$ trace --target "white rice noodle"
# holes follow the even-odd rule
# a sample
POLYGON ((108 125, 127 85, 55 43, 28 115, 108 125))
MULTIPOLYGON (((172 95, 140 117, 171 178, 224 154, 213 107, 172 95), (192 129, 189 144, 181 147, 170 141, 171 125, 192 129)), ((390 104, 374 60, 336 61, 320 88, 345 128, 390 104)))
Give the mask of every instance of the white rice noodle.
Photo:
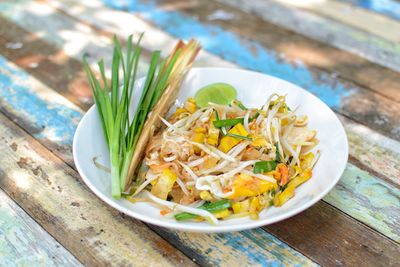
POLYGON ((214 180, 220 181, 224 179, 225 178, 231 179, 233 177, 242 170, 247 167, 254 164, 254 163, 258 161, 254 160, 250 160, 252 161, 245 161, 240 163, 239 165, 228 172, 218 175, 211 175, 200 177, 196 180, 196 189, 201 190, 213 190, 210 186, 211 182, 216 181, 214 180))
MULTIPOLYGON (((249 141, 245 141, 245 142, 240 143, 233 148, 228 152, 228 155, 234 158, 235 157, 241 153, 250 143, 249 141)), ((212 173, 218 171, 219 171, 227 166, 230 162, 226 160, 224 160, 212 168, 210 169, 205 169, 200 171, 200 175, 212 173)))
POLYGON ((167 162, 169 162, 174 161, 177 157, 177 155, 175 154, 169 157, 164 157, 163 160, 167 162))
POLYGON ((203 114, 205 110, 204 108, 202 109, 200 109, 193 113, 189 118, 186 123, 182 128, 184 128, 186 130, 190 128, 194 122, 200 118, 203 114))
POLYGON ((188 205, 191 207, 196 208, 202 205, 207 201, 204 200, 198 200, 188 205))
POLYGON ((246 170, 242 170, 241 173, 249 175, 260 179, 263 180, 274 183, 276 182, 276 179, 275 179, 271 176, 260 174, 256 174, 250 171, 246 170))
POLYGON ((192 167, 194 167, 200 165, 205 162, 204 156, 203 158, 200 158, 187 163, 187 166, 192 167))
POLYGON ((160 205, 165 206, 173 210, 173 211, 177 211, 188 212, 202 217, 209 221, 211 223, 216 225, 219 223, 217 218, 211 213, 205 210, 195 208, 178 204, 173 202, 167 201, 156 197, 149 192, 144 190, 143 195, 148 198, 155 203, 160 205))
POLYGON ((250 112, 250 110, 245 114, 244 119, 244 127, 246 130, 246 131, 250 133, 251 132, 249 128, 249 118, 251 110, 250 112))
POLYGON ((221 159, 222 158, 231 162, 235 162, 237 160, 231 156, 227 154, 226 154, 218 149, 215 148, 215 147, 204 144, 199 143, 191 141, 188 141, 189 143, 194 145, 196 146, 208 154, 212 156, 217 159, 221 159))
POLYGON ((293 161, 291 161, 297 164, 299 164, 300 163, 298 155, 293 149, 287 142, 284 138, 281 141, 282 145, 284 146, 286 150, 290 152, 290 153, 293 157, 293 161))
POLYGON ((269 141, 272 145, 274 142, 272 138, 271 131, 271 124, 278 110, 281 106, 281 104, 277 104, 274 108, 274 109, 270 111, 266 120, 264 120, 264 123, 266 127, 266 136, 268 136, 269 140, 269 141))
MULTIPOLYGON (((301 146, 297 146, 296 149, 296 156, 297 154, 299 158, 300 156, 301 150, 301 146)), ((298 162, 298 166, 300 166, 300 159, 298 162)))
POLYGON ((160 116, 159 115, 160 120, 168 127, 168 131, 171 131, 172 130, 179 133, 182 133, 185 132, 181 129, 176 127, 160 116))
MULTIPOLYGON (((222 111, 221 118, 221 120, 225 120, 226 118, 226 110, 225 107, 222 111)), ((221 130, 224 135, 228 134, 227 133, 226 127, 221 127, 221 130)))
POLYGON ((153 181, 157 179, 159 175, 154 173, 150 170, 146 173, 145 179, 147 179, 138 187, 133 195, 134 196, 141 192, 143 189, 153 181))
POLYGON ((185 164, 181 162, 179 162, 179 163, 193 179, 194 180, 196 181, 199 177, 192 171, 190 167, 189 167, 185 164))
POLYGON ((275 117, 272 121, 272 124, 275 130, 274 131, 274 137, 275 141, 274 143, 278 142, 278 147, 280 154, 281 158, 284 158, 284 152, 281 143, 279 135, 280 131, 280 124, 278 119, 276 118, 275 117))
POLYGON ((177 183, 180 187, 185 195, 187 195, 187 196, 191 194, 189 192, 186 187, 186 186, 183 182, 178 176, 176 180, 177 183))

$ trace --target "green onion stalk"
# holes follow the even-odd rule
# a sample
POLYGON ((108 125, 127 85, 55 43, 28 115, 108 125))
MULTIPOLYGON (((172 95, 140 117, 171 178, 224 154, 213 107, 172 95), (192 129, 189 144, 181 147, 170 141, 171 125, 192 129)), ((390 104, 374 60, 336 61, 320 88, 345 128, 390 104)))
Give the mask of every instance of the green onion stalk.
POLYGON ((109 151, 111 166, 111 189, 113 198, 120 198, 128 179, 128 171, 136 145, 144 125, 146 119, 149 113, 162 95, 167 85, 168 78, 175 63, 179 55, 179 51, 177 51, 167 60, 165 59, 160 61, 160 51, 156 51, 152 53, 150 62, 142 92, 140 96, 138 107, 135 112, 132 119, 129 114, 129 107, 133 97, 133 91, 136 80, 138 65, 142 50, 139 44, 144 34, 141 34, 135 46, 132 42, 132 35, 129 36, 125 55, 122 51, 120 43, 116 36, 113 37, 114 44, 110 82, 106 79, 104 61, 100 60, 98 64, 101 79, 97 79, 93 71, 88 64, 86 57, 83 58, 84 67, 101 122, 104 136, 109 151))

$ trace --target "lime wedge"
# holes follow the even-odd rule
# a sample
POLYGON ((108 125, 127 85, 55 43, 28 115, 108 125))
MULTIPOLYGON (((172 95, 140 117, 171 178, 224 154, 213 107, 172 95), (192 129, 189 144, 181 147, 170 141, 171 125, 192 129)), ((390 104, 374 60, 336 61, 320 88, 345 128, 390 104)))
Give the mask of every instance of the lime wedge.
POLYGON ((231 103, 232 100, 236 99, 237 94, 236 89, 232 86, 228 84, 224 83, 213 83, 201 88, 196 94, 194 98, 196 100, 196 104, 201 108, 207 106, 209 102, 223 105, 227 105, 231 103))

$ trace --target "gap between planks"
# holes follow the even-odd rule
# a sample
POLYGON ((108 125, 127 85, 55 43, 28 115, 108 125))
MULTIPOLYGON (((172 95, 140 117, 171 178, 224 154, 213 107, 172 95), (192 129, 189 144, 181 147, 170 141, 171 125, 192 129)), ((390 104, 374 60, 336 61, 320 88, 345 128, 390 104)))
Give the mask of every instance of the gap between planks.
POLYGON ((3 238, 0 238, 0 260, 1 258, 0 266, 26 266, 30 265, 55 266, 83 266, 76 258, 39 225, 15 202, 0 188, 0 236, 3 238))
MULTIPOLYGON (((123 249, 134 241, 127 243, 126 239, 133 238, 151 239, 155 237, 149 235, 143 228, 140 222, 125 216, 110 208, 103 208, 104 204, 90 193, 80 182, 78 174, 67 166, 63 166, 62 162, 31 137, 21 133, 23 130, 0 114, 0 119, 3 123, 0 127, 5 145, 0 140, 0 145, 7 149, 2 149, 6 158, 19 158, 17 165, 11 159, 5 170, 20 170, 17 174, 12 172, 7 179, 2 181, 2 187, 6 190, 39 221, 50 232, 59 238, 64 236, 63 231, 67 231, 72 238, 81 238, 81 243, 74 247, 70 243, 65 245, 86 264, 91 261, 87 252, 82 256, 82 246, 88 246, 87 242, 101 247, 102 254, 96 256, 97 264, 102 264, 101 260, 113 261, 116 257, 104 258, 115 245, 119 250, 123 249), (99 237, 101 233, 120 237, 115 240, 99 237), (123 224, 131 229, 128 234, 120 224, 123 224), (119 222, 104 224, 105 220, 115 220, 119 222), (131 233, 141 233, 137 237, 131 233), (102 215, 96 214, 99 208, 102 215), (42 213, 46 214, 44 218, 40 218, 42 213), (49 225, 48 218, 53 220, 49 225), (83 196, 82 192, 91 196, 83 196), (57 225, 57 230, 51 227, 57 225), (74 208, 79 206, 79 211, 74 208), (128 223, 133 221, 133 225, 128 223), (19 141, 12 142, 15 139, 19 141)), ((174 236, 182 241, 172 243, 176 246, 186 248, 185 252, 197 250, 198 254, 189 254, 196 262, 215 265, 228 264, 234 267, 237 260, 256 265, 285 265, 302 264, 306 266, 316 266, 313 262, 263 230, 251 230, 243 232, 210 235, 204 234, 193 234, 162 230, 170 236, 174 236), (253 243, 253 239, 263 240, 262 247, 253 243), (242 237, 242 233, 246 233, 246 238, 242 237), (239 249, 246 248, 251 250, 239 249)), ((153 257, 154 263, 143 260, 138 262, 153 264, 161 259, 154 254, 154 249, 144 246, 143 250, 131 248, 140 253, 149 254, 141 257, 153 257)), ((161 251, 161 256, 178 257, 171 260, 183 265, 189 264, 170 250, 161 251)), ((126 259, 127 255, 119 259, 119 263, 124 264, 131 262, 126 259)), ((159 241, 152 245, 159 248, 163 243, 159 241)), ((117 251, 126 255, 126 251, 117 251)), ((69 241, 63 239, 63 244, 69 241)), ((99 252, 88 251, 92 254, 99 252)))
MULTIPOLYGON (((371 61, 396 71, 400 71, 400 44, 393 43, 353 27, 310 12, 306 10, 302 10, 273 0, 254 0, 250 1, 242 0, 215 0, 217 1, 237 8, 245 11, 253 15, 256 15, 267 21, 311 38, 358 55, 371 61)), ((229 18, 230 13, 222 13, 218 10, 214 13, 225 15, 225 18, 229 18)), ((222 15, 220 19, 224 19, 222 15)))
MULTIPOLYGON (((52 94, 57 95, 55 93, 52 94)), ((24 80, 25 80, 25 79, 24 78, 24 80)), ((50 93, 50 95, 51 95, 51 94, 50 93)))
MULTIPOLYGON (((311 75, 317 75, 316 81, 315 78, 309 79, 311 74, 308 69, 303 67, 301 64, 294 67, 290 67, 276 58, 272 58, 273 64, 277 72, 271 72, 279 77, 284 74, 284 78, 298 84, 299 80, 295 77, 304 75, 301 80, 306 84, 299 83, 300 85, 309 89, 323 99, 330 106, 341 113, 346 115, 351 116, 376 130, 387 134, 396 139, 400 139, 400 125, 398 120, 394 116, 399 110, 399 104, 363 88, 359 88, 353 83, 350 84, 343 80, 339 80, 318 72, 311 75), (291 68, 289 76, 286 68, 291 68), (377 106, 375 103, 381 103, 377 106)), ((87 17, 82 15, 82 6, 79 6, 79 16, 84 18, 97 25, 102 23, 100 14, 108 14, 109 17, 113 14, 122 18, 127 19, 128 15, 122 12, 113 11, 96 6, 96 10, 92 9, 86 12, 94 12, 99 15, 95 21, 90 14, 85 13, 87 17)), ((215 36, 212 38, 224 38, 232 33, 221 32, 220 28, 208 25, 209 26, 202 25, 190 18, 191 23, 203 30, 206 29, 207 33, 215 36), (217 33, 213 34, 209 27, 214 27, 217 33)), ((233 60, 238 60, 242 67, 253 69, 259 68, 260 64, 248 65, 255 59, 250 51, 246 52, 247 48, 243 47, 241 54, 245 53, 249 58, 249 62, 243 58, 235 58, 233 60)), ((166 17, 173 19, 188 19, 182 15, 177 15, 173 12, 165 11, 166 17)), ((120 25, 113 25, 112 29, 126 36, 126 29, 117 27, 120 25)), ((190 30, 188 29, 178 34, 189 34, 190 30)), ((73 6, 68 8, 68 12, 75 12, 73 6)), ((240 43, 243 41, 235 39, 233 43, 240 43)), ((170 28, 166 28, 167 32, 175 29, 170 28)), ((265 50, 258 50, 260 54, 265 50)), ((383 86, 379 90, 389 87, 383 86)), ((393 85, 398 86, 398 83, 392 83, 393 85)), ((230 49, 231 43, 226 48, 230 49)), ((111 28, 108 24, 105 28, 111 28)), ((234 53, 235 57, 240 54, 234 53)), ((154 44, 149 47, 156 47, 154 44)), ((251 47, 252 42, 248 43, 251 47)), ((146 27, 146 30, 152 30, 146 27)), ((371 75, 365 75, 366 78, 371 75)), ((192 34, 196 34, 195 30, 192 34)), ((159 10, 153 12, 160 12, 159 10)))

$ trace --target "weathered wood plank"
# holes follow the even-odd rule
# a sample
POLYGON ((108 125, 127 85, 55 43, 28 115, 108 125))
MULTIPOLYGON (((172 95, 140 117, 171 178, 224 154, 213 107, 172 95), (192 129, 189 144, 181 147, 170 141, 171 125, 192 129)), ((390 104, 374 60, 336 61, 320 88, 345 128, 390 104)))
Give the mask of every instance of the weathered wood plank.
POLYGON ((244 264, 248 266, 316 266, 316 264, 296 251, 290 248, 287 244, 260 228, 240 232, 212 234, 186 233, 180 233, 162 228, 149 226, 170 242, 183 251, 197 263, 202 266, 241 266, 244 264), (216 243, 218 246, 210 246, 210 243, 216 243))
MULTIPOLYGON (((33 45, 29 40, 29 33, 10 22, 0 18, 0 25, 4 25, 4 29, 13 29, 2 33, 0 39, 0 51, 17 64, 22 67, 50 87, 55 89, 73 102, 86 109, 91 101, 86 101, 91 95, 83 76, 77 87, 76 76, 85 75, 81 71, 74 75, 66 75, 65 79, 56 80, 52 83, 48 83, 51 79, 53 73, 65 73, 72 69, 82 69, 81 64, 68 57, 64 64, 50 63, 51 68, 45 64, 41 64, 32 70, 29 66, 33 62, 29 60, 29 51, 36 50, 46 58, 52 58, 52 51, 60 51, 56 47, 39 39, 33 45), (1 48, 3 44, 16 42, 16 40, 23 40, 24 46, 17 50, 1 48), (64 84, 70 85, 72 91, 68 93, 62 90, 64 84), (81 98, 83 91, 86 98, 81 98)), ((398 142, 372 131, 366 127, 348 119, 341 117, 350 141, 351 160, 361 163, 377 176, 388 180, 395 184, 399 184, 400 165, 396 159, 400 157, 400 150, 398 142)), ((112 17, 118 17, 123 25, 140 25, 139 29, 144 27, 147 33, 143 43, 151 49, 157 49, 165 43, 170 47, 176 40, 145 24, 130 14, 106 9, 96 6, 96 10, 101 11, 102 17, 110 19, 107 24, 93 16, 85 18, 99 28, 106 28, 99 33, 109 35, 112 30, 125 37, 129 36, 131 27, 120 27, 120 24, 112 24, 112 17), (154 35, 160 38, 150 38, 154 35), (162 38, 163 43, 157 43, 162 38)), ((108 56, 111 52, 110 48, 104 48, 93 45, 90 51, 97 55, 104 52, 108 56)), ((85 9, 78 6, 70 6, 64 11, 77 16, 81 16, 80 12, 85 9)), ((211 65, 220 64, 212 58, 206 56, 197 64, 211 65)), ((51 17, 64 22, 62 25, 73 25, 75 23, 56 13, 51 17)), ((95 43, 100 43, 104 38, 98 35, 89 37, 95 43)), ((66 36, 63 40, 63 46, 70 47, 73 41, 66 36)), ((32 20, 32 24, 39 28, 45 23, 32 20)), ((79 35, 73 27, 67 28, 74 36, 79 35)), ((56 32, 62 29, 53 26, 50 32, 56 32)), ((60 23, 45 21, 49 25, 60 25, 60 23)), ((85 35, 92 35, 98 33, 91 30, 85 35)), ((34 11, 37 6, 30 6, 34 11)), ((52 6, 57 3, 51 2, 52 6)), ((57 4, 58 8, 63 7, 57 4)), ((52 39, 50 35, 47 39, 52 39)))
MULTIPOLYGON (((222 237, 210 235, 201 239, 192 238, 190 242, 177 242, 173 245, 183 248, 191 246, 197 246, 199 254, 193 257, 197 260, 203 262, 221 263, 227 261, 228 258, 233 259, 240 258, 246 262, 250 262, 256 264, 262 264, 264 261, 277 264, 290 265, 296 262, 301 262, 305 265, 315 265, 311 261, 264 231, 248 231, 246 239, 236 233, 222 237), (254 248, 252 253, 246 253, 240 249, 231 242, 231 246, 224 247, 234 238, 237 241, 246 246, 254 248), (252 244, 251 238, 259 240, 265 240, 262 247, 252 244), (221 248, 221 254, 216 253, 212 255, 208 255, 210 248, 221 248), (274 248, 273 253, 269 250, 265 250, 265 246, 274 248), (275 256, 277 255, 286 255, 286 258, 275 256), (190 243, 197 240, 199 243, 190 243)), ((63 103, 65 100, 50 89, 46 88, 38 82, 30 83, 29 89, 20 84, 33 79, 25 73, 21 73, 12 65, 3 66, 0 56, 0 65, 2 70, 0 72, 0 92, 2 92, 3 100, 1 104, 4 104, 7 100, 11 101, 18 102, 19 107, 9 106, 4 109, 11 110, 15 108, 23 113, 19 115, 12 111, 7 113, 16 118, 31 116, 23 123, 31 123, 35 129, 39 120, 34 118, 35 114, 41 118, 48 118, 55 121, 60 121, 69 120, 70 127, 76 127, 76 122, 75 117, 70 116, 71 112, 64 111, 68 108, 63 103), (45 97, 50 102, 57 105, 64 112, 53 112, 52 108, 52 104, 46 103, 45 97), (40 92, 36 98, 32 91, 36 89, 40 92), (33 102, 25 103, 25 98, 33 99, 33 102), (15 101, 16 97, 11 96, 19 95, 19 101, 15 101), (10 75, 12 79, 4 79, 10 75), (53 100, 49 100, 50 96, 53 100)), ((44 161, 41 160, 40 155, 18 155, 9 155, 8 161, 19 161, 18 157, 22 158, 24 168, 28 173, 40 170, 41 175, 54 177, 50 180, 49 185, 42 185, 41 191, 37 199, 35 199, 35 209, 39 209, 43 201, 62 202, 67 201, 74 202, 78 197, 83 203, 88 198, 98 199, 85 190, 79 194, 73 192, 82 184, 78 183, 73 187, 69 188, 71 181, 59 183, 57 179, 63 178, 66 180, 78 177, 79 175, 63 166, 64 172, 58 172, 59 159, 57 162, 51 165, 52 157, 44 161), (55 191, 51 197, 58 199, 50 200, 46 195, 46 190, 55 191), (57 190, 68 191, 57 196, 57 190), (41 167, 43 164, 51 166, 46 170, 41 167)), ((64 129, 62 123, 58 124, 45 125, 46 132, 34 133, 35 137, 46 145, 50 143, 58 143, 61 137, 63 142, 67 143, 64 150, 56 150, 55 153, 62 158, 68 160, 72 157, 70 149, 72 142, 71 136, 62 134, 64 129), (54 128, 54 132, 49 130, 54 128)), ((91 209, 91 205, 98 205, 95 207, 101 209, 101 202, 99 201, 85 205, 85 208, 80 211, 87 215, 80 215, 90 222, 96 214, 87 214, 85 209, 91 209)), ((71 211, 63 217, 63 220, 59 223, 63 223, 64 230, 68 231, 70 227, 75 227, 76 222, 68 220, 68 216, 77 216, 71 211)), ((52 209, 52 217, 58 217, 62 209, 52 209)), ((116 211, 111 211, 101 216, 106 216, 115 217, 116 211)), ((184 241, 183 233, 171 233, 184 241)), ((125 230, 122 226, 118 226, 115 231, 120 231, 122 235, 125 230)), ((44 219, 39 219, 41 223, 47 226, 50 223, 44 219)), ((103 227, 103 222, 107 219, 102 217, 102 222, 98 224, 96 228, 103 227)), ((110 250, 117 249, 122 249, 110 243, 110 250)), ((22 206, 29 205, 18 198, 17 200, 22 206)), ((8 172, 16 167, 8 162, 9 167, 8 172)), ((78 234, 83 231, 88 231, 83 224, 82 229, 75 234, 78 234)), ((5 190, 12 190, 16 190, 14 186, 10 189, 8 183, 5 190)), ((127 225, 130 227, 137 227, 137 222, 127 225)), ((93 233, 91 230, 85 238, 90 238, 93 233)), ((0 162, 0 166, 8 166, 5 162, 0 162)), ((140 234, 147 235, 147 233, 142 229, 140 234)), ((80 117, 82 114, 79 110, 75 108, 80 117)), ((7 133, 1 133, 0 136, 7 136, 7 133)), ((5 140, 10 144, 13 140, 5 140)), ((17 179, 13 175, 9 179, 17 179)), ((122 220, 121 216, 117 216, 118 220, 122 220)), ((103 239, 99 242, 107 243, 103 239)), ((16 143, 19 148, 22 144, 16 143)), ((34 217, 42 215, 34 214, 34 217)), ((53 230, 45 228, 50 232, 53 230)), ((134 241, 139 245, 138 240, 134 241)), ((118 235, 114 233, 115 238, 118 235)), ((79 207, 83 207, 81 203, 79 207)), ((72 250, 77 248, 69 248, 72 250)))
MULTIPOLYGON (((400 72, 400 44, 391 42, 370 33, 313 13, 306 10, 302 10, 273 0, 255 0, 251 1, 241 0, 217 0, 217 1, 237 8, 258 16, 265 20, 284 28, 291 30, 300 34, 358 55, 373 62, 400 72)), ((228 14, 228 18, 234 14, 229 13, 221 13, 221 10, 216 10, 214 14, 228 14)))
POLYGON ((368 228, 361 224, 356 222, 351 218, 343 214, 335 212, 335 208, 331 206, 318 202, 318 203, 300 214, 278 223, 266 227, 266 229, 284 241, 290 244, 306 255, 310 255, 313 260, 317 261, 324 266, 398 266, 400 249, 399 244, 386 240, 381 240, 380 235, 376 233, 369 233, 368 228))
POLYGON ((396 0, 341 0, 339 1, 343 1, 351 3, 365 9, 388 16, 394 19, 400 20, 400 3, 396 0))
POLYGON ((399 160, 400 156, 400 143, 383 135, 373 131, 372 130, 345 117, 339 116, 345 128, 345 129, 349 143, 349 147, 350 161, 357 165, 361 165, 361 169, 366 169, 374 175, 387 181, 400 188, 400 164, 399 160))
MULTIPOLYGON (((393 171, 394 171, 398 170, 395 159, 391 159, 391 162, 390 160, 390 156, 388 160, 389 164, 393 164, 390 166, 393 166, 393 171)), ((381 153, 383 154, 387 152, 387 150, 385 150, 381 153)), ((374 143, 372 139, 371 142, 372 144, 376 144, 376 140, 375 143, 374 143)), ((393 173, 394 172, 388 172, 389 175, 393 173)), ((349 128, 351 132, 351 127, 349 127, 349 128)), ((369 149, 364 150, 366 151, 370 150, 369 149)), ((371 156, 372 158, 372 154, 368 154, 371 156)), ((360 155, 360 159, 362 156, 364 155, 360 155)), ((397 152, 399 151, 395 152, 393 153, 399 153, 397 152)), ((358 133, 354 134, 354 135, 358 135, 356 134, 358 133)), ((366 147, 368 148, 368 146, 366 147)), ((365 151, 364 153, 366 153, 365 151)))
MULTIPOLYGON (((368 221, 368 224, 373 226, 372 227, 378 230, 382 229, 382 225, 383 225, 390 228, 388 229, 392 229, 394 227, 398 227, 394 224, 389 224, 386 222, 379 222, 379 224, 376 223, 376 221, 368 221)), ((191 244, 191 239, 187 239, 186 243, 182 244, 179 245, 187 247, 189 251, 194 250, 198 251, 198 248, 196 248, 196 245, 191 244)), ((354 201, 354 204, 352 201, 351 205, 355 205, 356 207, 355 209, 361 205, 360 209, 361 208, 364 208, 365 203, 358 201, 354 201)), ((219 245, 214 245, 216 244, 209 241, 207 241, 208 244, 213 247, 217 246, 219 245)), ((365 218, 360 218, 360 220, 366 220, 370 219, 367 217, 363 217, 365 218)), ((208 249, 203 249, 203 253, 207 254, 208 249)), ((350 209, 346 211, 351 215, 352 209, 350 209)), ((382 216, 384 216, 389 217, 384 213, 388 211, 382 211, 384 212, 382 216)), ((186 240, 181 237, 176 240, 186 240)), ((37 105, 37 109, 41 110, 41 107, 37 105)), ((358 248, 362 248, 361 243, 359 247, 358 245, 358 248)), ((62 156, 63 158, 63 154, 59 154, 61 158, 62 156)), ((17 81, 19 80, 15 78, 13 80, 17 81)), ((340 213, 338 213, 338 216, 341 216, 340 213)), ((376 179, 373 177, 371 177, 371 179, 376 179)), ((218 241, 221 242, 226 242, 224 241, 218 241)), ((326 203, 322 205, 327 205, 326 203)), ((203 243, 205 242, 201 243, 199 244, 205 244, 203 243)), ((38 102, 39 104, 42 102, 38 102)), ((45 108, 42 110, 46 110, 45 108)), ((219 243, 217 242, 217 244, 221 244, 219 243)), ((392 204, 389 205, 393 206, 392 204)), ((12 68, 15 69, 15 67, 12 68)), ((56 97, 56 95, 53 96, 56 97)), ((391 201, 390 198, 389 201, 391 201)), ((213 238, 209 239, 212 240, 212 239, 213 238)), ((390 256, 387 257, 390 258, 390 256)), ((62 115, 57 115, 60 116, 62 115)), ((69 152, 64 152, 67 153, 69 152)))
POLYGON ((0 266, 67 266, 82 266, 80 262, 42 228, 0 189, 0 266))
MULTIPOLYGON (((334 109, 345 115, 363 123, 380 132, 388 134, 395 139, 400 139, 400 122, 394 114, 400 112, 399 104, 389 99, 364 88, 337 78, 331 74, 307 67, 303 63, 296 64, 291 60, 287 61, 277 55, 276 51, 266 50, 260 42, 246 40, 235 34, 215 25, 226 22, 213 22, 213 25, 204 24, 190 16, 194 14, 199 17, 206 16, 205 13, 201 15, 196 13, 199 9, 193 6, 198 2, 193 1, 192 5, 184 10, 189 16, 175 11, 169 11, 167 6, 160 8, 148 3, 141 3, 129 6, 119 5, 115 2, 109 4, 117 8, 129 9, 133 12, 140 10, 145 14, 146 18, 173 35, 182 38, 196 37, 203 41, 203 45, 205 49, 238 64, 243 67, 257 70, 283 78, 304 87, 318 96, 334 109), (213 40, 211 43, 204 40, 213 40)), ((201 9, 206 11, 211 9, 215 10, 217 4, 210 2, 201 9)), ((242 34, 256 34, 256 32, 250 31, 242 34)), ((264 37, 275 43, 269 35, 264 37)), ((275 34, 271 31, 270 35, 275 34)), ((296 36, 297 39, 302 37, 296 36)))
POLYGON ((0 149, 2 153, 0 160, 0 187, 18 203, 32 217, 48 232, 84 264, 94 266, 112 265, 173 266, 180 264, 192 266, 192 262, 168 243, 146 227, 143 223, 128 218, 107 206, 97 198, 82 184, 77 173, 5 117, 0 114, 0 149))
POLYGON ((373 13, 366 10, 347 3, 330 0, 331 1, 311 1, 303 4, 301 1, 289 0, 277 0, 280 2, 303 9, 311 11, 320 15, 326 16, 341 22, 374 34, 381 37, 399 44, 400 38, 400 33, 398 29, 400 28, 400 22, 391 19, 381 14, 373 13))
POLYGON ((393 186, 377 179, 366 172, 353 165, 348 164, 344 173, 340 181, 328 195, 323 198, 326 202, 339 209, 360 221, 368 225, 394 240, 400 243, 400 190, 393 186))

